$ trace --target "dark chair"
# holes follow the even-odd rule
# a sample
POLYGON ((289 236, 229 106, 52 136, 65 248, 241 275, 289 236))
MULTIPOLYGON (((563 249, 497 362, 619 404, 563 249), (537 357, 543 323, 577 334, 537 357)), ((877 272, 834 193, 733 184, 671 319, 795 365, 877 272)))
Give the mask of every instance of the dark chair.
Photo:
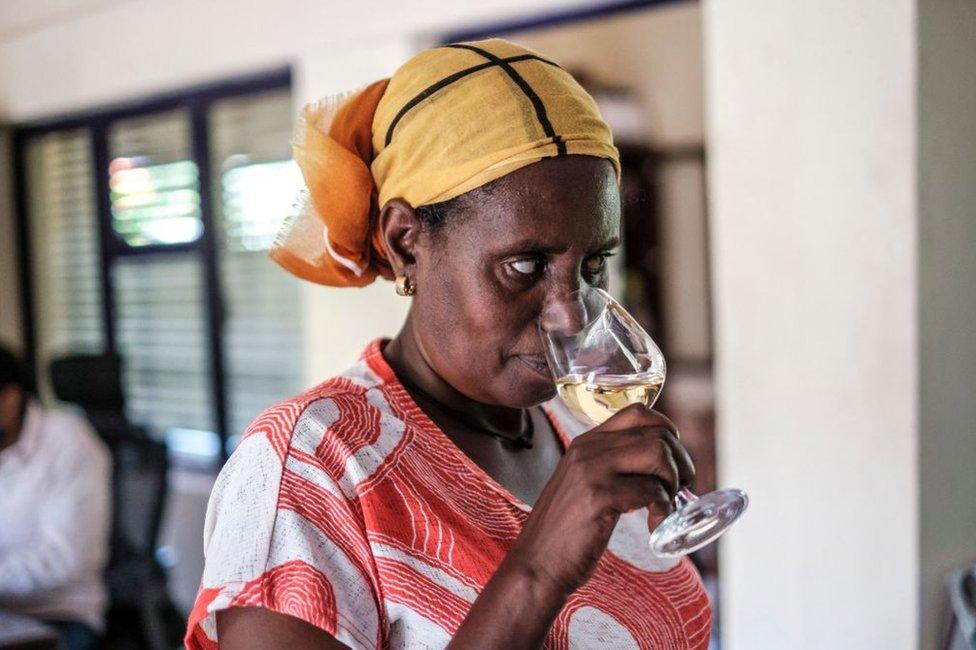
POLYGON ((121 387, 121 362, 117 355, 74 355, 54 360, 50 365, 50 377, 57 399, 76 404, 83 409, 93 427, 110 449, 113 459, 113 519, 109 560, 105 575, 110 595, 105 647, 110 648, 149 648, 153 650, 169 650, 178 645, 183 628, 183 620, 168 596, 165 572, 155 558, 167 490, 168 459, 165 445, 147 436, 145 430, 129 422, 124 413, 124 400, 121 387))
POLYGON ((945 650, 971 650, 976 649, 976 565, 969 568, 956 571, 950 574, 947 580, 949 595, 949 605, 950 621, 944 644, 945 650))

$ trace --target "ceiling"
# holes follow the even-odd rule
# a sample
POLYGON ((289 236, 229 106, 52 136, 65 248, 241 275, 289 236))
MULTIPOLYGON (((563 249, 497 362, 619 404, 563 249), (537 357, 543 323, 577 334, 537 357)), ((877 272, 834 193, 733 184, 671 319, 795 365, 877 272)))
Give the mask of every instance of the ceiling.
POLYGON ((116 5, 134 1, 135 0, 0 0, 0 42, 8 41, 37 32, 49 26, 99 12, 116 5))

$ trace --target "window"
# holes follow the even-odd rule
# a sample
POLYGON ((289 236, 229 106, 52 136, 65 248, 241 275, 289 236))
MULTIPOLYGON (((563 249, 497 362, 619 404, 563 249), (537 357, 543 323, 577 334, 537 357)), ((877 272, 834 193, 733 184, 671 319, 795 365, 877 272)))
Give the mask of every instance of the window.
POLYGON ((153 435, 201 449, 221 449, 220 441, 233 441, 262 409, 301 390, 303 373, 300 286, 265 256, 281 223, 290 213, 303 181, 290 153, 292 109, 287 71, 223 84, 128 107, 18 129, 15 138, 23 191, 21 215, 30 237, 31 331, 27 333, 42 378, 51 358, 65 353, 116 350, 124 360, 123 382, 129 419, 146 427, 153 435))

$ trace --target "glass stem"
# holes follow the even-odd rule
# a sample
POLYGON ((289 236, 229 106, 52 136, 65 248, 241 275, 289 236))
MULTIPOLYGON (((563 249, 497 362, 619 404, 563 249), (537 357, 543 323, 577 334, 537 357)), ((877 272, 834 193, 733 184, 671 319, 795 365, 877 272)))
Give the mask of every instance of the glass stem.
POLYGON ((677 493, 675 497, 675 502, 676 510, 680 510, 690 503, 696 501, 698 497, 687 488, 682 488, 677 493))

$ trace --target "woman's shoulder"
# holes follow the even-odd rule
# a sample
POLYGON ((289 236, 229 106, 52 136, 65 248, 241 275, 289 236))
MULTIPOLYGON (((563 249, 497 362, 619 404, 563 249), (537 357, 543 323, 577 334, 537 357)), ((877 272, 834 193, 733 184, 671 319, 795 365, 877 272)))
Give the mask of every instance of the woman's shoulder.
POLYGON ((266 409, 255 418, 241 437, 240 449, 253 447, 253 438, 260 438, 282 463, 293 448, 309 448, 312 439, 328 435, 338 420, 356 416, 370 407, 367 393, 372 387, 355 383, 343 376, 337 376, 305 391, 298 395, 280 402, 266 409))
POLYGON ((370 421, 363 417, 384 381, 368 372, 355 368, 269 408, 255 419, 217 478, 208 506, 204 534, 205 562, 200 591, 189 620, 187 648, 216 647, 216 612, 235 606, 257 607, 299 618, 331 634, 350 647, 376 647, 380 626, 367 542, 364 535, 355 483, 346 476, 349 456, 341 451, 349 446, 342 439, 370 421))
POLYGON ((378 408, 390 410, 386 400, 376 396, 385 392, 387 378, 378 373, 370 361, 370 348, 362 358, 347 370, 308 389, 299 394, 268 407, 255 418, 241 437, 240 448, 255 447, 252 438, 262 438, 263 445, 283 463, 292 451, 312 453, 321 446, 323 439, 335 439, 335 444, 341 444, 343 437, 349 433, 342 424, 360 421, 378 408))
MULTIPOLYGON (((266 410, 253 421, 218 476, 211 493, 204 531, 205 563, 202 587, 190 622, 189 647, 207 647, 205 639, 216 638, 215 612, 238 605, 258 606, 296 616, 341 637, 344 623, 335 621, 333 595, 348 586, 368 600, 372 594, 368 556, 369 551, 362 534, 355 469, 370 462, 360 446, 375 442, 369 435, 375 422, 392 416, 375 417, 388 384, 362 360, 348 370, 266 410), (288 595, 299 590, 317 606, 292 609, 288 595)), ((368 633, 376 627, 377 616, 370 601, 355 604, 368 633)))
POLYGON ((343 373, 265 409, 248 426, 233 452, 219 472, 211 493, 208 511, 207 537, 219 520, 235 519, 241 511, 248 510, 250 519, 264 519, 270 522, 275 519, 283 485, 290 476, 299 476, 333 492, 341 477, 329 471, 332 467, 322 461, 323 441, 338 438, 335 425, 340 418, 353 416, 365 409, 368 399, 365 394, 374 386, 352 380, 343 373))

